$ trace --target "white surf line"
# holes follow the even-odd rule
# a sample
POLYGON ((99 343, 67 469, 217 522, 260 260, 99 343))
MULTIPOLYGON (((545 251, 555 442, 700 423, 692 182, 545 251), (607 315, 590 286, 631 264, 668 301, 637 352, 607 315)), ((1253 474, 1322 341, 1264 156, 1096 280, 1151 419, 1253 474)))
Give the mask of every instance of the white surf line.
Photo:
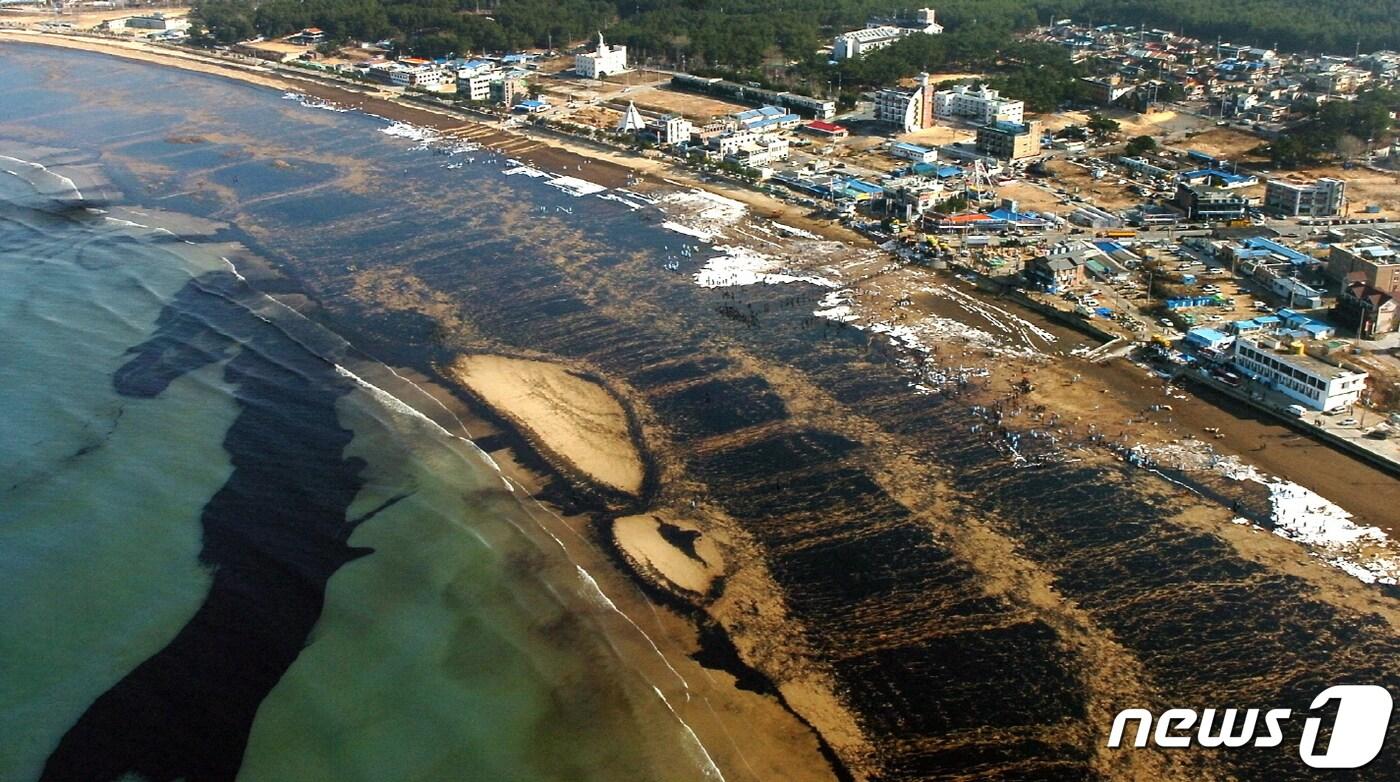
MULTIPOLYGON (((582 582, 590 587, 595 597, 604 606, 625 620, 650 646, 655 654, 680 683, 686 698, 686 702, 692 702, 692 693, 688 682, 673 665, 651 636, 611 600, 590 573, 570 557, 565 543, 530 512, 532 508, 543 511, 554 517, 565 529, 573 530, 558 514, 525 491, 519 492, 532 501, 528 504, 522 502, 521 506, 535 522, 537 528, 554 540, 569 561, 573 564, 582 582)), ((702 770, 706 777, 723 781, 724 777, 701 740, 691 727, 678 713, 664 694, 641 670, 631 666, 651 687, 694 743, 703 757, 704 763, 702 770)), ((515 527, 515 521, 507 519, 509 523, 515 527)), ((605 634, 604 638, 612 644, 605 634)))
MULTIPOLYGON (((354 379, 394 400, 419 417, 432 423, 436 428, 450 436, 469 442, 500 472, 500 468, 489 455, 471 440, 471 431, 462 420, 437 398, 417 383, 397 372, 393 367, 366 354, 368 359, 387 370, 398 379, 406 383, 445 412, 461 429, 465 436, 459 435, 449 431, 439 423, 388 391, 368 382, 345 369, 354 379)), ((311 322, 304 315, 285 303, 253 287, 230 259, 225 256, 218 256, 236 277, 264 299, 289 311, 297 318, 311 322)), ((350 343, 332 332, 328 332, 343 342, 347 347, 354 348, 350 343)), ((340 364, 335 363, 336 369, 344 369, 340 364)))
POLYGON ((653 689, 657 694, 689 736, 703 757, 702 771, 707 778, 725 781, 722 773, 703 744, 690 726, 675 710, 662 692, 653 685, 653 689))
MULTIPOLYGON (((83 194, 72 179, 68 177, 53 171, 43 165, 36 162, 26 160, 6 155, 0 154, 0 158, 12 161, 32 168, 36 168, 53 177, 59 180, 70 188, 78 200, 83 199, 83 194)), ((7 170, 12 176, 23 177, 17 172, 7 170)))
MULTIPOLYGON (((596 581, 570 556, 568 546, 545 525, 531 515, 537 527, 555 541, 568 560, 573 564, 611 610, 621 616, 645 639, 663 663, 679 681, 689 700, 690 696, 690 688, 688 682, 672 664, 648 633, 644 630, 629 616, 618 608, 614 602, 606 595, 596 581)), ((573 532, 572 528, 567 523, 560 515, 533 496, 522 485, 520 494, 532 500, 529 506, 521 505, 528 510, 532 507, 550 515, 564 528, 573 532)), ((586 544, 589 543, 575 532, 575 536, 586 544)))

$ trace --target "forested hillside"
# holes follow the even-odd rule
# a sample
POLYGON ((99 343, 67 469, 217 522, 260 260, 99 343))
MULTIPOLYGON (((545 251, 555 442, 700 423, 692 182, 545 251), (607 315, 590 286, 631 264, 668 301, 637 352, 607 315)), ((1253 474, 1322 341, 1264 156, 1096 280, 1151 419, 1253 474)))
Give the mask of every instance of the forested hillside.
MULTIPOLYGON (((741 72, 772 63, 799 62, 818 69, 824 62, 813 53, 837 31, 862 26, 869 16, 924 3, 899 4, 881 0, 263 0, 197 0, 196 9, 218 41, 227 42, 257 34, 280 36, 306 26, 320 26, 336 39, 394 39, 415 53, 430 55, 563 45, 588 38, 598 29, 652 61, 683 64, 693 71, 712 67, 741 72)), ((909 42, 898 52, 845 68, 839 79, 857 84, 877 83, 919 67, 985 63, 1008 44, 1007 34, 1056 18, 1151 25, 1210 39, 1220 36, 1242 42, 1309 52, 1349 53, 1355 49, 1400 48, 1400 8, 1391 0, 1083 0, 930 0, 948 34, 909 42)))

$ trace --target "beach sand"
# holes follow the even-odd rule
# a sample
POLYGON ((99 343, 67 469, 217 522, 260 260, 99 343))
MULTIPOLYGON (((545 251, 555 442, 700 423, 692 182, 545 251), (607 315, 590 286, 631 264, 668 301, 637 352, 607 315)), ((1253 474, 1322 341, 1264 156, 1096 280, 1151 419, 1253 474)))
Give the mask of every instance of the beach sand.
POLYGON ((473 355, 458 359, 451 368, 452 375, 477 398, 521 429, 523 434, 560 470, 581 473, 590 480, 617 491, 635 495, 641 491, 645 475, 644 465, 631 433, 626 409, 602 384, 586 378, 561 365, 542 361, 493 355, 473 355))
POLYGON ((646 514, 618 518, 613 523, 613 536, 618 547, 633 566, 647 577, 660 580, 682 590, 699 594, 708 592, 715 579, 723 573, 724 563, 715 540, 702 534, 697 526, 687 521, 656 514, 646 514))

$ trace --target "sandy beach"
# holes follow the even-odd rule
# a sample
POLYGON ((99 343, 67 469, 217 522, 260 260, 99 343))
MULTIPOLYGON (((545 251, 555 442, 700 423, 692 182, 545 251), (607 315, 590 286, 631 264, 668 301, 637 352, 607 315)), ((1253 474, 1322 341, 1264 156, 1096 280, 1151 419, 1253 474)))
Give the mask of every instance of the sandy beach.
POLYGON ((0 29, 0 40, 60 47, 110 55, 227 78, 271 88, 299 92, 344 107, 427 128, 479 144, 551 172, 575 176, 611 188, 628 186, 643 191, 667 191, 678 187, 704 189, 743 202, 761 216, 799 227, 827 238, 868 246, 866 238, 834 221, 811 217, 805 210, 746 187, 695 175, 669 161, 632 154, 551 131, 522 127, 503 129, 494 122, 453 111, 401 100, 390 92, 364 91, 351 85, 330 84, 284 71, 276 71, 259 61, 235 62, 136 41, 0 29))
POLYGON ((602 385, 555 363, 493 355, 476 355, 459 358, 450 371, 465 388, 526 433, 542 453, 564 471, 576 471, 588 479, 629 495, 640 493, 645 475, 643 460, 633 440, 626 411, 618 400, 602 385))
MULTIPOLYGON (((402 311, 402 298, 421 287, 421 311, 437 324, 454 323, 451 359, 430 368, 482 417, 461 416, 511 481, 535 498, 563 483, 644 499, 645 507, 538 505, 542 522, 690 681, 682 710, 733 779, 827 779, 822 749, 852 778, 911 779, 958 756, 1021 771, 1053 770, 1020 763, 1060 753, 1064 771, 1094 767, 1107 778, 1200 778, 1201 773, 1172 773, 1171 758, 1145 754, 1132 761, 1102 751, 1097 731, 1120 703, 1152 703, 1162 681, 1192 697, 1204 691, 1243 698, 1296 664, 1295 648, 1209 609, 1225 602, 1237 616, 1298 623, 1299 636, 1322 637, 1339 622, 1321 607, 1371 612, 1380 598, 1355 591, 1351 578, 1281 538, 1232 522, 1230 508, 1128 466, 1099 436, 1120 433, 1162 446, 1214 421, 1126 365, 1096 368, 1071 351, 1084 337, 931 270, 898 264, 865 243, 797 239, 763 222, 768 217, 834 240, 848 235, 761 194, 680 175, 662 161, 594 148, 545 131, 523 134, 371 94, 134 49, 123 54, 95 41, 91 50, 236 78, 246 77, 483 144, 540 167, 609 185, 643 171, 649 188, 699 187, 743 202, 748 210, 664 202, 666 219, 696 223, 713 212, 735 215, 705 227, 744 249, 762 245, 763 273, 733 274, 698 291, 700 259, 685 258, 686 274, 660 272, 656 248, 601 266, 567 222, 515 220, 502 208, 473 251, 502 263, 479 262, 454 244, 430 262, 415 250, 380 269, 386 284, 343 288, 346 267, 326 264, 306 284, 333 309, 350 298, 402 311), (1163 651, 1182 627, 1220 634, 1219 650, 1261 644, 1242 660, 1163 651), (1263 577, 1282 570, 1320 595, 1263 577), (1162 573, 1170 573, 1189 599, 1159 588, 1162 573), (1179 407, 1176 416, 1142 409, 1167 398, 1179 407), (832 280, 831 287, 785 284, 812 275, 832 280), (516 244, 498 247, 488 240, 507 230, 516 244), (455 273, 475 261, 470 285, 455 273), (1264 563, 1259 577, 1238 562, 1264 563)), ((1276 471, 1312 456, 1299 453, 1258 462, 1276 471)), ((434 230, 456 231, 465 218, 454 212, 434 230)), ((300 247, 306 258, 321 252, 314 236, 300 247)), ((370 230, 355 216, 333 228, 370 230)), ((448 210, 435 192, 420 207, 448 210)), ((735 253, 705 262, 737 266, 735 253)))
POLYGON ((653 578, 688 592, 702 595, 708 592, 715 579, 723 574, 724 562, 718 546, 714 540, 704 535, 695 523, 656 514, 647 514, 617 518, 613 523, 613 536, 619 548, 635 568, 653 578))

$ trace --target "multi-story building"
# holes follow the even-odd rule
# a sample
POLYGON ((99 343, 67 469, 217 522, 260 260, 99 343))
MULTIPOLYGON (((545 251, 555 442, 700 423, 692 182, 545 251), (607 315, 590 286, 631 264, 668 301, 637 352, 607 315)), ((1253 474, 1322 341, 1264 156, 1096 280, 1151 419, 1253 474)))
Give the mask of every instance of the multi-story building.
POLYGON ((919 34, 937 35, 943 33, 943 27, 935 21, 936 14, 934 9, 922 8, 911 14, 901 12, 888 16, 875 16, 870 18, 867 23, 868 28, 883 26, 892 26, 897 28, 906 35, 919 34))
POLYGON ((859 58, 872 51, 884 48, 901 39, 906 34, 899 28, 887 24, 843 33, 835 37, 833 47, 833 59, 839 60, 859 58))
POLYGON ((1025 276, 1031 284, 1043 290, 1054 293, 1072 289, 1085 281, 1085 268, 1081 259, 1071 255, 1047 256, 1033 258, 1026 267, 1025 276))
POLYGON ((438 90, 455 81, 455 75, 443 68, 428 60, 420 58, 402 58, 396 61, 377 63, 370 66, 369 70, 372 75, 395 86, 416 88, 426 90, 438 90))
POLYGON ((933 125, 933 88, 929 74, 920 74, 917 86, 913 89, 891 88, 879 91, 876 95, 875 107, 877 120, 898 127, 904 132, 913 132, 933 125))
POLYGON ((1361 280, 1373 288, 1392 294, 1400 291, 1400 239, 1379 232, 1350 242, 1335 242, 1330 245, 1327 274, 1334 279, 1348 281, 1361 280))
POLYGON ((1012 161, 1041 154, 1041 128, 1039 122, 1034 120, 1026 123, 996 122, 977 128, 976 147, 979 153, 1001 160, 1012 161))
POLYGON ((462 99, 473 102, 485 102, 490 98, 493 75, 490 71, 473 71, 464 76, 459 73, 456 79, 456 85, 457 95, 462 99))
POLYGON ((1024 116, 1024 105, 1022 101, 1001 98, 998 92, 983 85, 972 87, 965 85, 956 85, 950 89, 937 91, 933 94, 933 109, 936 116, 948 118, 955 117, 967 118, 979 124, 990 124, 999 122, 1022 123, 1024 116))
POLYGON ((1236 339, 1231 356, 1231 362, 1254 379, 1271 387, 1311 409, 1323 411, 1343 409, 1357 403, 1365 386, 1367 374, 1338 367, 1304 354, 1279 352, 1254 339, 1242 336, 1236 339))
POLYGON ((786 138, 768 136, 745 144, 725 156, 727 160, 753 168, 765 166, 787 159, 789 152, 789 142, 786 138))
POLYGON ((646 129, 655 139, 657 143, 663 146, 675 146, 689 141, 694 127, 688 119, 676 114, 671 114, 651 120, 646 123, 646 129))
POLYGON ((527 79, 529 72, 516 69, 495 73, 490 84, 490 98, 493 102, 507 106, 513 106, 520 100, 528 95, 527 79))
POLYGON ((600 32, 595 51, 577 54, 575 58, 575 74, 584 78, 597 79, 627 71, 627 46, 609 46, 600 32))
POLYGON ((1108 105, 1131 93, 1136 89, 1136 85, 1132 83, 1125 83, 1121 76, 1116 74, 1101 78, 1085 77, 1079 80, 1086 88, 1092 101, 1102 105, 1108 105))
POLYGON ((1292 182, 1285 180, 1269 180, 1266 185, 1264 204, 1266 211, 1287 216, 1304 216, 1317 217, 1335 215, 1341 211, 1345 189, 1345 181, 1333 178, 1321 178, 1311 183, 1292 182))
POLYGON ((801 124, 802 118, 798 115, 784 110, 776 106, 769 105, 736 113, 733 118, 738 127, 742 129, 763 133, 789 129, 801 124))
POLYGON ((762 135, 754 130, 738 130, 709 138, 707 144, 708 148, 721 157, 726 157, 733 154, 742 148, 756 143, 762 135))
POLYGON ((1216 221, 1243 218, 1247 213, 1249 202, 1248 198, 1228 189, 1207 184, 1194 184, 1187 181, 1178 181, 1175 202, 1190 220, 1212 220, 1216 221))
POLYGON ((943 33, 943 27, 936 22, 934 9, 920 8, 913 15, 897 14, 891 17, 871 17, 865 29, 846 32, 835 37, 833 44, 833 58, 837 60, 860 57, 869 52, 891 45, 902 37, 919 34, 935 35, 943 33))
POLYGON ((1400 330, 1400 303, 1394 296, 1358 280, 1343 286, 1332 315, 1335 322, 1352 329, 1360 339, 1373 339, 1380 335, 1400 330))

